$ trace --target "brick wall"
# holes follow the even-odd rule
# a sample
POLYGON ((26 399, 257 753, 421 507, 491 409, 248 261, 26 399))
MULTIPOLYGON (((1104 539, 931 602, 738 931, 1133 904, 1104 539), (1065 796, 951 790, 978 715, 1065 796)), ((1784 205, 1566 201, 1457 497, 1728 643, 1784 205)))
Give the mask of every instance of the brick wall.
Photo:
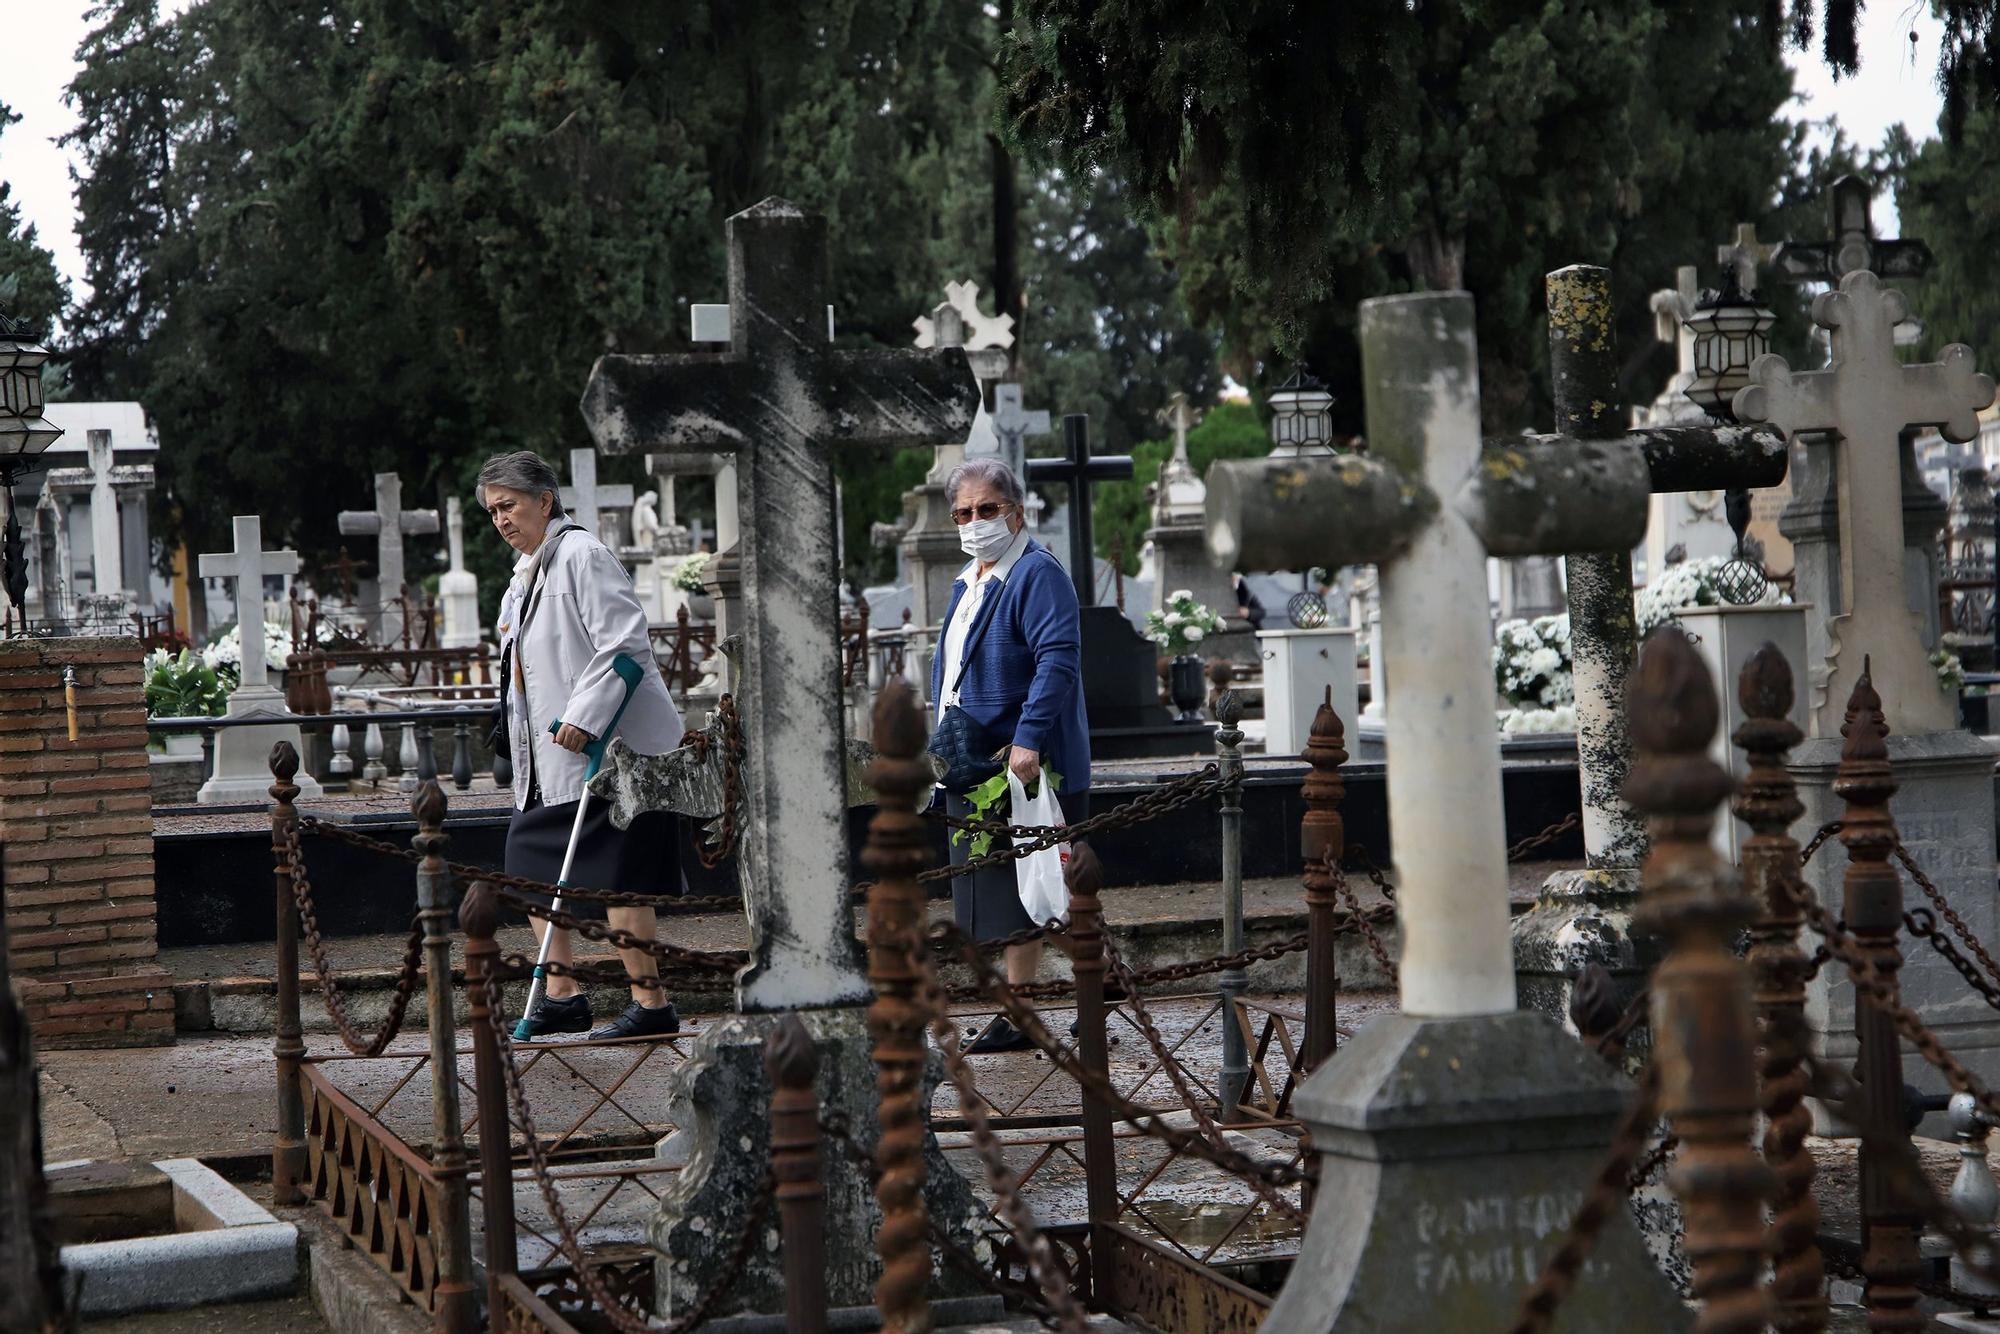
POLYGON ((152 827, 140 646, 136 639, 76 638, 0 641, 0 843, 10 970, 40 1047, 161 1045, 174 1041, 171 977, 157 964, 152 827), (62 674, 66 666, 76 670, 79 737, 69 741, 62 674))

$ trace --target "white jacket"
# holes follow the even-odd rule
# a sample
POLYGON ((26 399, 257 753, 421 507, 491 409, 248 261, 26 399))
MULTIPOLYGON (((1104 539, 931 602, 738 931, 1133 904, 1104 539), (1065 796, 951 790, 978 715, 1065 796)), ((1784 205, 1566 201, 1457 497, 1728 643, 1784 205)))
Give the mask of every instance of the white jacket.
POLYGON ((575 725, 595 738, 602 734, 623 698, 624 682, 611 668, 616 655, 627 654, 645 669, 615 732, 641 754, 664 754, 680 744, 685 728, 655 663, 647 633, 647 618, 624 568, 606 546, 565 519, 552 524, 546 541, 554 539, 561 525, 573 529, 547 554, 538 575, 543 588, 524 629, 520 623, 529 590, 518 573, 503 596, 496 623, 502 647, 513 646, 510 721, 516 807, 525 808, 532 775, 545 805, 560 805, 581 798, 586 758, 557 746, 548 728, 553 720, 575 725))

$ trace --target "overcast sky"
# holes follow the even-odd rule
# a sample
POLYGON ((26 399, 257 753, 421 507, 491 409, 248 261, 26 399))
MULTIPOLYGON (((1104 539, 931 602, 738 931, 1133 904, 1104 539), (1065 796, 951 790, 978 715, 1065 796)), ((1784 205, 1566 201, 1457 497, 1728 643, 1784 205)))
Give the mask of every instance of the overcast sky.
MULTIPOLYGON (((23 118, 0 135, 0 179, 12 184, 12 195, 81 297, 81 260, 73 230, 74 210, 67 152, 53 142, 75 125, 62 93, 76 69, 75 52, 86 34, 89 0, 6 0, 6 41, 0 44, 0 98, 23 118)), ((1792 53, 1800 97, 1794 114, 1816 119, 1835 118, 1853 141, 1867 148, 1878 145, 1889 125, 1901 122, 1917 141, 1933 137, 1940 104, 1934 83, 1940 30, 1924 0, 1877 0, 1864 9, 1861 34, 1862 70, 1858 77, 1836 83, 1818 59, 1792 53)), ((1896 235, 1892 200, 1878 202, 1877 221, 1881 235, 1896 235)), ((177 9, 185 0, 169 0, 168 9, 177 9)))

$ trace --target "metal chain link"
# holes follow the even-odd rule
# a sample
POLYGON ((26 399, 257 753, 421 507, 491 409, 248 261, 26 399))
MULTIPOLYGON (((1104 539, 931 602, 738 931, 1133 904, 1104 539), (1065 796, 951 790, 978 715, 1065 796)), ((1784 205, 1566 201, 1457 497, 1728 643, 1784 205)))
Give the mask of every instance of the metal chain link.
POLYGON ((283 827, 283 851, 293 899, 303 933, 303 942, 311 958, 324 1004, 343 1044, 352 1054, 371 1057, 380 1055, 399 1033, 416 985, 423 958, 424 927, 421 912, 413 915, 402 961, 383 1022, 373 1035, 361 1036, 350 1020, 316 917, 313 895, 296 826, 287 822, 283 827))
POLYGON ((1893 850, 1894 855, 1964 945, 1971 950, 1985 970, 1988 978, 2000 983, 2000 968, 1986 948, 1927 875, 1921 870, 1899 836, 1893 850))
POLYGON ((1801 850, 1800 857, 1801 865, 1809 864, 1822 847, 1833 837, 1839 833, 1843 826, 1843 822, 1835 819, 1820 826, 1806 846, 1801 850))
POLYGON ((1957 950, 1937 926, 1936 914, 1925 908, 1918 907, 1906 910, 1903 916, 1905 928, 1912 937, 1924 941, 1954 968, 1974 990, 1978 992, 1990 1007, 2000 1011, 2000 987, 1976 968, 1973 963, 1957 950))
POLYGON ((1511 863, 1522 860, 1530 853, 1552 842, 1564 834, 1581 826, 1581 812, 1570 812, 1561 820, 1549 826, 1539 833, 1525 839, 1509 848, 1506 860, 1511 863))
MULTIPOLYGON (((1338 895, 1345 901, 1352 921, 1356 923, 1375 959, 1393 985, 1400 985, 1400 970, 1398 964, 1392 959, 1361 905, 1357 895, 1347 880, 1331 849, 1325 859, 1325 865, 1338 895)), ((1386 882, 1378 881, 1387 894, 1386 882)))
POLYGON ((733 972, 747 961, 744 951, 703 951, 672 945, 594 920, 579 918, 572 914, 510 890, 495 889, 495 898, 503 905, 544 920, 552 927, 574 931, 585 938, 612 945, 616 949, 641 951, 662 962, 710 972, 733 972))

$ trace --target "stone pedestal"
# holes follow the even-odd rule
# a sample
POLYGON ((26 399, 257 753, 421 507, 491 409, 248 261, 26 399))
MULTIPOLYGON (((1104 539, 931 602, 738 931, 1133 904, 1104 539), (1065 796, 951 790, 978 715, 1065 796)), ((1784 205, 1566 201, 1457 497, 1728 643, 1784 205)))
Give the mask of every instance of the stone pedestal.
MULTIPOLYGON (((668 1116, 680 1128, 659 1146, 659 1157, 685 1163, 662 1195, 650 1240, 667 1259, 655 1263, 659 1316, 675 1319, 726 1273, 747 1211, 758 1196, 768 1160, 771 1087, 763 1062, 764 1044, 784 1014, 734 1014, 706 1027, 672 1080, 668 1116)), ((881 1218, 867 1174, 839 1143, 828 1140, 823 1149, 827 1228, 824 1236, 828 1303, 833 1308, 868 1306, 880 1265, 873 1243, 881 1218)), ((875 1141, 876 1074, 862 1007, 797 1011, 818 1048, 816 1088, 822 1107, 865 1109, 852 1128, 855 1139, 872 1158, 875 1141)), ((926 1200, 931 1220, 983 1259, 988 1245, 975 1239, 987 1214, 962 1177, 944 1159, 933 1136, 926 1134, 926 1200)), ((766 1234, 715 1315, 785 1309, 776 1208, 771 1209, 762 1224, 766 1234)), ((957 1298, 979 1291, 938 1256, 932 1295, 957 1298)), ((935 1085, 935 1067, 925 1089, 925 1106, 935 1085)))
MULTIPOLYGON (((1764 643, 1774 644, 1789 664, 1806 662, 1807 625, 1814 613, 1810 604, 1696 607, 1683 609, 1675 617, 1688 634, 1711 679, 1732 685, 1739 680, 1745 663, 1764 643)), ((1736 689, 1720 690, 1721 722, 1708 754, 1740 781, 1748 769, 1747 757, 1730 739, 1745 717, 1736 689)), ((1726 813, 1716 821, 1711 845, 1731 864, 1739 862, 1741 841, 1748 837, 1748 826, 1726 813)), ((1803 697, 1795 697, 1789 720, 1804 730, 1809 722, 1803 697)))
MULTIPOLYGON (((1995 897, 1994 745, 1963 731, 1888 737, 1889 756, 1899 787, 1889 806, 1904 845, 1979 938, 1990 941, 2000 934, 2000 901, 1995 897)), ((2000 1077, 2000 1019, 1939 954, 1906 937, 1900 979, 1903 998, 1980 1079, 1990 1082, 2000 1077)), ((1829 964, 1808 984, 1806 1014, 1815 1054, 1850 1063, 1856 1055, 1855 991, 1843 968, 1829 964)), ((1842 741, 1836 737, 1811 739, 1794 750, 1789 767, 1806 811, 1797 829, 1802 844, 1821 824, 1842 818, 1844 805, 1831 789, 1842 741)), ((1831 841, 1805 869, 1805 881, 1837 918, 1842 912, 1842 879, 1847 856, 1831 841)), ((1918 1053, 1904 1047, 1905 1080, 1927 1093, 1945 1091, 1943 1079, 1918 1053)), ((1949 1130, 1941 1113, 1927 1117, 1920 1133, 1947 1139, 1949 1130)), ((1903 875, 1905 908, 1927 905, 1921 891, 1903 875)), ((1834 1128, 1821 1112, 1820 1125, 1834 1128)))
MULTIPOLYGON (((1549 876, 1534 907, 1513 919, 1512 932, 1520 1007, 1548 1016, 1574 1035, 1569 1009, 1573 986, 1589 965, 1600 964, 1611 974, 1620 1008, 1647 985, 1647 975, 1662 955, 1659 943, 1648 936, 1634 936, 1632 916, 1642 886, 1638 868, 1604 867, 1559 871, 1549 876)), ((1643 1055, 1648 1035, 1640 1029, 1627 1046, 1633 1058, 1643 1055)))
MULTIPOLYGON (((225 717, 271 716, 270 725, 223 727, 215 732, 212 773, 196 795, 198 804, 266 803, 271 782, 270 751, 281 740, 303 749, 299 726, 285 706, 282 690, 266 685, 244 685, 231 694, 225 717)), ((324 794, 320 784, 302 768, 293 780, 300 788, 299 799, 316 799, 324 794)))
POLYGON ((1356 720, 1358 688, 1354 630, 1325 628, 1260 631, 1255 635, 1264 667, 1264 714, 1266 726, 1266 754, 1273 756, 1301 755, 1317 709, 1331 686, 1333 709, 1342 720, 1356 720))
POLYGON ((448 648, 477 646, 481 638, 477 577, 468 571, 452 570, 441 574, 439 580, 439 599, 442 610, 443 626, 440 641, 441 646, 448 648))
MULTIPOLYGON (((1629 1083, 1542 1016, 1523 1011, 1451 1020, 1388 1014, 1365 1027, 1306 1081, 1293 1103, 1322 1158, 1318 1201, 1293 1274, 1262 1328, 1268 1334, 1356 1334, 1500 1328, 1570 1223, 1632 1090, 1629 1083)), ((1558 1331, 1670 1330, 1688 1327, 1690 1316, 1649 1259, 1628 1214, 1615 1210, 1552 1326, 1558 1331)))

